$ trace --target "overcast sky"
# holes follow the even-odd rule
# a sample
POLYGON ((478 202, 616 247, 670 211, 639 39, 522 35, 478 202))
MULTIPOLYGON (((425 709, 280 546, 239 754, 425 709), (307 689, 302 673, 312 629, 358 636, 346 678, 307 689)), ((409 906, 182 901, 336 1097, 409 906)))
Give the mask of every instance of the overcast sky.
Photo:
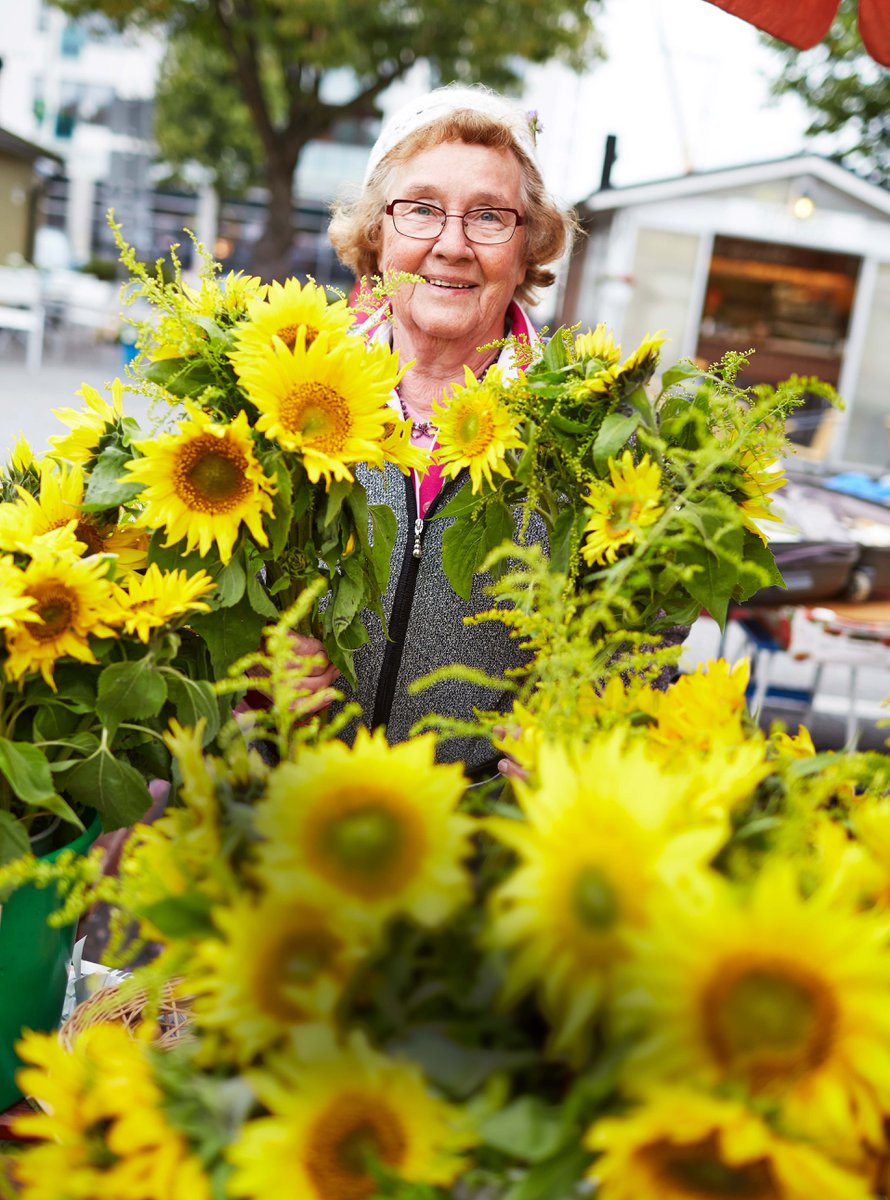
POLYGON ((757 30, 704 0, 607 0, 599 22, 608 57, 581 79, 561 71, 554 87, 554 67, 531 71, 526 101, 539 110, 544 129, 539 142, 547 183, 565 200, 574 204, 599 186, 606 135, 617 134, 619 156, 613 172, 613 183, 624 185, 722 166, 736 165, 794 154, 804 148, 805 111, 793 96, 776 103, 768 98, 769 80, 777 57, 760 42, 757 30))

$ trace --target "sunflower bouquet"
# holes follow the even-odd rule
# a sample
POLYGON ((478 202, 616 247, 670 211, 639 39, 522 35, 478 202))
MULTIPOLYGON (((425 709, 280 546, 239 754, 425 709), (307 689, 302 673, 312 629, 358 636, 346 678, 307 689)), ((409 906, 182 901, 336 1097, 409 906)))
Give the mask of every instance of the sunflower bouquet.
POLYGON ((146 780, 169 773, 169 757, 160 737, 172 715, 192 724, 201 716, 211 737, 219 726, 220 703, 211 687, 213 672, 203 643, 185 625, 190 616, 210 610, 207 598, 216 585, 206 572, 162 568, 148 562, 148 539, 127 502, 108 504, 102 494, 104 484, 92 468, 101 431, 114 427, 123 438, 133 429, 122 416, 119 382, 110 405, 90 387, 84 386, 85 411, 61 414, 75 427, 53 439, 50 453, 38 458, 21 439, 0 477, 0 570, 3 599, 0 614, 0 866, 28 856, 33 844, 43 852, 73 839, 89 813, 108 831, 139 819, 152 804, 146 780))
POLYGON ((566 574, 573 583, 609 596, 605 627, 655 631, 691 621, 703 607, 722 622, 730 600, 741 601, 763 585, 782 583, 760 523, 776 519, 770 512, 771 494, 785 482, 780 468, 786 416, 809 391, 831 392, 817 380, 794 378, 776 388, 741 389, 734 381, 745 357, 731 353, 708 370, 687 361, 659 370, 661 336, 648 337, 626 357, 604 325, 584 335, 563 327, 554 334, 542 355, 514 380, 505 380, 495 366, 479 382, 470 376, 441 412, 438 458, 447 476, 469 467, 468 484, 435 517, 452 519, 443 539, 443 565, 456 592, 466 596, 473 576, 500 543, 512 506, 519 505, 546 529, 553 569, 566 574))
POLYGON ((151 1043, 151 1021, 136 1036, 99 1018, 67 1046, 36 1033, 24 1038, 22 1084, 47 1109, 18 1119, 17 1130, 31 1139, 9 1168, 25 1200, 81 1195, 277 1200, 284 1192, 313 1200, 395 1197, 405 1200, 550 1200, 594 1194, 601 1200, 696 1200, 744 1195, 780 1200, 862 1200, 884 1195, 890 1158, 890 1082, 885 1051, 890 1030, 890 858, 890 772, 884 755, 816 755, 806 730, 760 732, 745 710, 746 666, 715 661, 681 678, 663 695, 615 669, 604 692, 579 695, 576 724, 545 717, 526 728, 517 753, 527 772, 510 801, 479 798, 454 764, 436 763, 432 733, 390 747, 381 734, 361 731, 351 747, 326 736, 297 742, 277 766, 268 767, 231 726, 209 754, 200 728, 173 727, 164 740, 175 758, 178 801, 157 823, 136 830, 114 887, 123 922, 161 950, 126 986, 158 993, 172 977, 191 1005, 189 1037, 162 1051, 151 1043))
POLYGON ((217 584, 217 603, 195 625, 208 645, 220 677, 234 660, 260 645, 262 630, 314 583, 323 579, 325 599, 308 614, 304 630, 322 638, 331 659, 347 679, 353 677, 352 655, 368 638, 361 613, 379 610, 395 533, 393 515, 385 505, 370 505, 353 469, 360 462, 377 469, 393 461, 404 471, 426 465, 428 456, 410 446, 410 426, 388 403, 405 369, 387 346, 371 345, 353 332, 357 313, 310 280, 266 284, 234 272, 221 279, 221 266, 205 255, 198 287, 184 281, 175 249, 151 272, 113 226, 131 278, 124 299, 148 305, 149 317, 137 322, 139 351, 130 382, 154 398, 166 418, 151 438, 131 443, 122 457, 120 445, 104 447, 99 461, 127 492, 139 491, 140 525, 151 530, 149 561, 205 569, 217 584))

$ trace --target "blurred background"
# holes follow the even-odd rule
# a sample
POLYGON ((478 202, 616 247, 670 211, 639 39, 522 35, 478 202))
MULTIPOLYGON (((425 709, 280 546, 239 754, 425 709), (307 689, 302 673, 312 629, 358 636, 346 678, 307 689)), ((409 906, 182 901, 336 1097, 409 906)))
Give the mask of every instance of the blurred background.
MULTIPOLYGON (((99 389, 126 369, 134 339, 119 297, 123 276, 107 217, 110 209, 142 259, 167 258, 174 242, 187 272, 196 269, 188 228, 224 266, 274 278, 307 275, 348 292, 354 282, 337 263, 325 234, 331 200, 356 189, 382 118, 411 95, 454 79, 484 82, 515 94, 538 117, 541 164, 550 189, 578 212, 586 235, 560 266, 558 282, 533 315, 541 325, 607 322, 628 346, 658 328, 670 334, 663 358, 714 362, 726 350, 754 350, 743 383, 774 383, 792 374, 813 375, 837 387, 846 405, 840 412, 814 393, 793 423, 783 550, 788 591, 732 617, 729 641, 704 620, 689 643, 691 660, 719 650, 761 658, 753 693, 765 713, 781 700, 836 722, 826 741, 874 735, 877 700, 890 688, 881 654, 890 631, 890 414, 890 98, 885 41, 860 41, 857 14, 883 30, 877 0, 842 0, 830 28, 815 29, 807 0, 726 3, 735 10, 776 11, 803 50, 769 36, 706 0, 383 0, 54 0, 0 0, 0 454, 23 432, 40 451, 56 425, 52 408, 74 404, 84 382, 99 389), (867 629, 865 661, 851 666, 823 648, 796 659, 803 606, 822 603, 886 604, 888 622, 867 629), (764 629, 752 625, 752 612, 768 614, 764 629), (828 675, 812 682, 820 660, 828 675)), ((128 406, 139 417, 145 402, 135 394, 128 406)), ((827 647, 851 643, 845 629, 827 647)))

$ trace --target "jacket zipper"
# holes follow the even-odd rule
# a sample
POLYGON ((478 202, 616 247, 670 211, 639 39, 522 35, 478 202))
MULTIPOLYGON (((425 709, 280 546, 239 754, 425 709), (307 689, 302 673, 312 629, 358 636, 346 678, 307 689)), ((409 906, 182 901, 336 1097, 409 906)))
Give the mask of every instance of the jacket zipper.
MULTIPOLYGON (((408 529, 414 529, 414 541, 408 535, 388 626, 389 640, 386 645, 378 683, 371 725, 372 729, 388 723, 392 707, 417 580, 422 552, 421 544, 424 528, 424 519, 419 517, 413 480, 410 475, 404 477, 408 529)), ((429 505, 427 520, 437 507, 447 487, 443 487, 429 505)))

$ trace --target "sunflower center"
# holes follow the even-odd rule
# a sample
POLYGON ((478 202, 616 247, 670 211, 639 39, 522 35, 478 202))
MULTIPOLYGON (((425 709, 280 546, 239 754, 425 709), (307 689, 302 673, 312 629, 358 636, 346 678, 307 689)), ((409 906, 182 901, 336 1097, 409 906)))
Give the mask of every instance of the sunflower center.
POLYGON ((180 446, 177 456, 176 475, 177 493, 184 504, 193 511, 215 514, 231 511, 251 495, 251 485, 246 473, 248 464, 245 455, 227 440, 206 433, 180 446))
POLYGON ((637 520, 641 507, 641 501, 635 496, 626 495, 615 497, 612 502, 607 523, 607 531, 612 536, 622 536, 629 532, 631 524, 637 520))
POLYGON ((424 838, 417 816, 406 806, 397 806, 392 797, 384 795, 375 797, 363 792, 359 795, 346 791, 337 796, 334 802, 337 812, 319 812, 308 825, 307 854, 315 869, 336 886, 362 899, 373 900, 398 893, 415 875, 421 863, 424 849, 424 838))
POLYGON ((589 931, 602 934, 612 928, 620 913, 620 908, 618 896, 611 882, 599 867, 586 866, 577 875, 572 886, 571 901, 573 911, 583 926, 589 931))
MULTIPOLYGON (((80 519, 77 523, 74 533, 77 540, 86 546, 85 556, 101 553, 105 548, 102 536, 96 527, 84 519, 80 519)), ((54 523, 51 528, 60 528, 68 523, 68 519, 62 518, 54 523)))
POLYGON ((492 414, 485 410, 479 410, 468 407, 462 410, 456 422, 454 429, 455 442, 465 457, 470 458, 479 456, 491 445, 494 429, 492 414))
POLYGON ((310 1129, 306 1144, 304 1166, 320 1200, 366 1200, 375 1194, 377 1186, 367 1169, 370 1158, 384 1166, 396 1168, 404 1161, 407 1145, 404 1129, 396 1114, 387 1106, 380 1096, 357 1093, 343 1093, 335 1098, 310 1129))
POLYGON ((731 1070, 739 1070, 748 1076, 755 1087, 765 1086, 777 1079, 793 1078, 818 1068, 829 1055, 837 1022, 836 1004, 823 979, 798 964, 777 960, 773 962, 724 964, 720 975, 711 981, 702 995, 702 1013, 706 1039, 718 1062, 731 1070))
POLYGON ((662 1200, 721 1200, 731 1198, 742 1200, 779 1200, 781 1194, 768 1161, 763 1159, 732 1165, 722 1160, 716 1135, 712 1135, 698 1142, 681 1145, 665 1140, 653 1143, 642 1152, 642 1156, 657 1182, 662 1200))
POLYGON ((257 983, 262 1005, 266 1012, 284 1021, 304 1021, 308 1012, 288 993, 291 987, 305 987, 333 964, 339 944, 338 940, 326 930, 318 928, 298 928, 283 931, 282 936, 275 940, 265 961, 257 962, 257 983))
POLYGON ((29 591, 36 601, 35 610, 43 623, 30 623, 28 633, 38 641, 50 641, 59 637, 71 629, 79 611, 76 594, 57 580, 50 580, 45 583, 34 585, 29 591))
MULTIPOLYGON (((292 324, 281 327, 275 330, 275 335, 292 351, 296 344, 298 332, 301 326, 300 324, 292 324)), ((318 329, 305 324, 306 336, 305 343, 307 350, 318 336, 318 329)))
POLYGON ((297 385, 282 398, 279 408, 279 416, 282 425, 288 432, 299 435, 304 443, 328 453, 340 451, 347 440, 351 426, 350 409, 344 397, 334 389, 315 380, 297 385))

